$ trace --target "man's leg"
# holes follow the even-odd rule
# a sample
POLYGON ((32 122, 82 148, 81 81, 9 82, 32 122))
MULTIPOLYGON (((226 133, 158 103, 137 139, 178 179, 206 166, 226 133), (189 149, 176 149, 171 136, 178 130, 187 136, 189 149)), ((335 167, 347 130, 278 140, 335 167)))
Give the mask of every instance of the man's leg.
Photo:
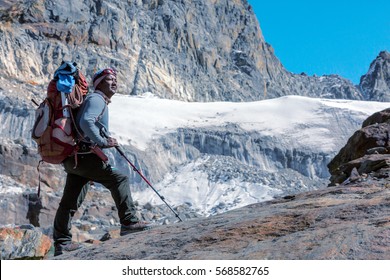
POLYGON ((87 184, 89 180, 84 178, 77 175, 71 174, 68 173, 62 199, 57 210, 56 215, 54 221, 54 227, 53 234, 54 244, 56 249, 66 245, 71 244, 72 239, 71 228, 71 220, 78 208, 81 204, 85 197, 87 193, 89 185, 87 184))
POLYGON ((78 159, 77 169, 73 169, 74 163, 74 158, 65 162, 64 166, 67 171, 78 175, 103 185, 110 190, 112 196, 118 210, 118 214, 121 224, 128 222, 136 222, 139 220, 136 216, 136 209, 130 191, 128 177, 122 174, 110 165, 102 161, 94 154, 89 154, 85 155, 80 155, 78 159))
POLYGON ((117 207, 121 225, 120 234, 122 236, 136 232, 146 230, 151 228, 150 223, 144 221, 140 221, 136 215, 136 209, 133 202, 129 186, 129 182, 128 177, 120 173, 115 169, 111 166, 107 164, 102 175, 104 176, 96 181, 99 182, 109 189, 117 207))
POLYGON ((130 191, 128 177, 119 173, 118 171, 109 165, 108 164, 103 173, 107 178, 102 178, 100 182, 109 189, 117 207, 121 225, 120 234, 122 236, 136 232, 145 230, 151 228, 149 223, 144 221, 140 221, 136 215, 136 209, 133 202, 130 191))
POLYGON ((96 180, 98 182, 102 184, 109 190, 118 210, 118 214, 121 224, 125 223, 134 222, 138 222, 138 219, 136 215, 136 208, 133 201, 130 190, 128 177, 120 173, 110 165, 106 164, 104 170, 96 180))
POLYGON ((106 188, 110 190, 112 196, 118 211, 118 215, 122 226, 121 229, 121 235, 122 235, 146 229, 149 227, 149 223, 140 221, 136 215, 136 208, 133 201, 130 190, 128 177, 122 174, 110 165, 101 161, 95 154, 88 154, 86 155, 79 156, 77 168, 70 171, 70 170, 75 164, 70 161, 65 164, 65 168, 71 172, 77 174, 95 182, 103 184, 106 188))

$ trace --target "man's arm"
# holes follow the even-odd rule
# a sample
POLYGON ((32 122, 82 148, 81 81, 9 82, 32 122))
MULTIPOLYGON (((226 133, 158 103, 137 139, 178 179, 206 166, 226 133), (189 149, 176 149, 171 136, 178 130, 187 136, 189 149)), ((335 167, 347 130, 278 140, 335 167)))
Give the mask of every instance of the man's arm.
POLYGON ((105 108, 106 104, 103 98, 97 95, 96 96, 92 96, 88 98, 85 102, 85 107, 82 115, 79 122, 80 127, 86 136, 99 146, 102 147, 109 146, 107 139, 103 138, 100 134, 100 127, 97 126, 96 122, 98 118, 102 113, 105 108))

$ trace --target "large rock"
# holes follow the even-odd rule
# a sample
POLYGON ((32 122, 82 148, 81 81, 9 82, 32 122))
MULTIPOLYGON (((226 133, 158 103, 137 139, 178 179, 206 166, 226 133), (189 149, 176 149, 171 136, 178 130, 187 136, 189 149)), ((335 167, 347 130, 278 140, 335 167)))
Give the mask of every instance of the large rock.
POLYGON ((0 228, 0 236, 1 258, 2 260, 17 259, 41 259, 45 257, 49 251, 51 246, 51 242, 49 237, 45 235, 40 231, 31 226, 26 227, 28 228, 0 228))
POLYGON ((375 171, 385 166, 387 166, 390 161, 390 144, 389 140, 390 130, 390 123, 388 122, 390 114, 390 109, 386 109, 372 115, 363 122, 363 127, 352 135, 349 139, 347 143, 339 152, 328 165, 329 171, 331 174, 331 185, 342 183, 345 180, 350 176, 353 169, 356 168, 360 174, 375 171))

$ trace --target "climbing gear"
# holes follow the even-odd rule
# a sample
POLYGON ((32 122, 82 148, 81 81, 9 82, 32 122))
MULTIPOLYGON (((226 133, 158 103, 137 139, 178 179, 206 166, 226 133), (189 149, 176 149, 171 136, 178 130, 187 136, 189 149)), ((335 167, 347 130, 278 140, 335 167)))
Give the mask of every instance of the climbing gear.
POLYGON ((74 118, 85 97, 88 92, 88 84, 85 77, 77 67, 76 63, 63 61, 59 68, 54 72, 54 77, 50 82, 47 89, 47 95, 41 104, 32 99, 33 104, 38 105, 35 114, 35 121, 32 130, 32 139, 37 143, 38 149, 41 159, 38 164, 37 169, 39 174, 38 193, 38 197, 40 194, 40 185, 41 181, 40 166, 42 162, 54 164, 61 164, 67 157, 77 154, 76 135, 79 134, 74 118))

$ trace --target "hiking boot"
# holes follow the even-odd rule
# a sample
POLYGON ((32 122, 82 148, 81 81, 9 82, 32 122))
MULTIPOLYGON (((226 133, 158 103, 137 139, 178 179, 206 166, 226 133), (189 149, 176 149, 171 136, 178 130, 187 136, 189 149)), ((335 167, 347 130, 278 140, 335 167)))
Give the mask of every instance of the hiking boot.
POLYGON ((152 225, 150 223, 143 221, 139 221, 137 222, 132 222, 128 225, 126 225, 122 224, 121 227, 120 232, 120 236, 122 236, 133 233, 146 230, 151 229, 152 225))
POLYGON ((67 244, 56 244, 55 247, 54 256, 58 256, 63 254, 65 252, 71 252, 79 249, 83 247, 82 246, 80 243, 71 243, 67 244))

